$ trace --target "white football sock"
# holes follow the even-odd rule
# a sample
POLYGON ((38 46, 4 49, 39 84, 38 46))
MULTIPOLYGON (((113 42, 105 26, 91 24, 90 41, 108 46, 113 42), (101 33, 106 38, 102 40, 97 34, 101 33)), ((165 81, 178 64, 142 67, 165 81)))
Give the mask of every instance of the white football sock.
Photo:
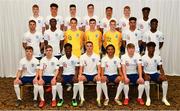
POLYGON ((163 99, 166 99, 168 87, 168 82, 167 81, 163 81, 162 84, 163 95, 163 99))
POLYGON ((102 83, 101 82, 101 87, 104 93, 106 99, 109 99, 108 95, 108 91, 106 82, 102 83))
POLYGON ((38 85, 39 94, 42 102, 43 100, 44 102, 44 90, 43 85, 38 85))
POLYGON ((84 86, 83 81, 80 81, 79 84, 79 92, 81 100, 81 101, 84 100, 84 86))
POLYGON ((97 83, 96 88, 97 96, 97 100, 100 100, 102 91, 101 88, 101 82, 99 81, 95 82, 97 83))
POLYGON ((34 94, 34 99, 32 100, 37 100, 38 92, 38 84, 33 84, 34 88, 33 92, 34 94))
POLYGON ((123 84, 120 80, 118 87, 117 86, 117 90, 116 94, 115 99, 119 99, 119 96, 121 92, 124 87, 124 82, 123 84))
POLYGON ((74 83, 73 86, 73 99, 76 99, 78 91, 79 91, 79 83, 74 83))
POLYGON ((20 89, 19 84, 15 84, 14 87, 15 92, 17 97, 17 99, 21 100, 20 93, 20 89))
POLYGON ((57 85, 56 89, 58 93, 59 99, 63 99, 63 91, 62 84, 61 83, 57 83, 56 87, 57 85))
POLYGON ((57 85, 52 85, 52 100, 56 100, 56 89, 57 85))
POLYGON ((138 98, 142 98, 142 95, 144 91, 144 84, 139 84, 138 87, 138 98))
POLYGON ((123 89, 125 97, 125 99, 128 99, 129 88, 129 84, 124 84, 124 89, 123 89))

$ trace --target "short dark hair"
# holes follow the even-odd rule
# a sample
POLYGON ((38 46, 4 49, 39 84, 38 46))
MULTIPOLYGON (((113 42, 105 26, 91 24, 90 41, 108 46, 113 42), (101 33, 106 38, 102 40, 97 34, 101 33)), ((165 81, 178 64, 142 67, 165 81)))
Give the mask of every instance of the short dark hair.
POLYGON ((76 5, 74 4, 72 4, 68 7, 70 8, 75 7, 76 9, 76 5))
POLYGON ((46 49, 50 48, 53 49, 51 45, 48 45, 44 48, 46 49))
POLYGON ((94 21, 96 22, 97 21, 93 18, 92 17, 89 21, 89 22, 94 21))
POLYGON ((152 18, 154 19, 151 19, 150 23, 151 25, 153 21, 154 22, 158 23, 158 20, 156 18, 152 18))
POLYGON ((148 42, 146 46, 148 47, 152 47, 155 48, 156 46, 157 45, 153 42, 148 42))
POLYGON ((29 24, 32 22, 36 24, 36 21, 34 20, 29 20, 29 24))
POLYGON ((70 21, 75 20, 77 22, 78 22, 76 18, 71 18, 70 21))
POLYGON ((88 42, 87 40, 86 45, 89 43, 93 45, 93 42, 89 41, 88 42))
POLYGON ((129 9, 130 11, 130 7, 129 6, 125 6, 124 9, 125 11, 125 9, 129 9))
POLYGON ((39 6, 36 4, 35 4, 31 7, 34 8, 38 8, 39 10, 39 6))
POLYGON ((130 42, 127 46, 127 49, 131 48, 135 48, 135 45, 131 43, 130 42))
POLYGON ((107 53, 107 49, 110 47, 112 47, 115 51, 115 49, 114 45, 110 44, 106 46, 106 51, 107 53))
POLYGON ((137 21, 136 17, 130 17, 129 20, 130 22, 132 20, 137 21))
POLYGON ((146 11, 144 10, 150 11, 150 8, 148 7, 144 7, 143 9, 142 7, 142 12, 146 11))
POLYGON ((50 4, 51 9, 53 7, 59 8, 57 7, 59 6, 55 3, 54 3, 50 4))
POLYGON ((66 43, 64 46, 64 48, 68 47, 72 48, 72 45, 70 43, 66 43))
POLYGON ((88 4, 87 7, 88 9, 91 5, 94 9, 94 5, 92 4, 88 4))
POLYGON ((110 9, 113 10, 113 8, 111 7, 106 7, 106 10, 110 9))
POLYGON ((25 52, 27 50, 32 50, 33 52, 33 47, 29 46, 26 46, 25 48, 25 52))
POLYGON ((109 23, 114 22, 116 23, 116 20, 113 19, 109 21, 111 22, 109 23))

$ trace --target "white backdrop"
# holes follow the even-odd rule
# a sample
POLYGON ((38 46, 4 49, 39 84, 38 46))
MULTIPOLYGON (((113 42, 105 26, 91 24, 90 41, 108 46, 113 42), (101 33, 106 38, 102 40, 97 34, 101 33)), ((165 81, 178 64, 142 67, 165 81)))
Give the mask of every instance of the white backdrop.
POLYGON ((92 3, 95 5, 95 14, 102 18, 104 17, 105 13, 105 7, 110 6, 114 7, 114 11, 113 15, 118 19, 122 17, 123 13, 123 7, 126 5, 130 5, 132 12, 132 16, 138 17, 138 18, 142 17, 141 12, 142 7, 147 6, 151 8, 150 19, 156 17, 159 21, 159 29, 164 33, 165 37, 165 42, 161 52, 164 63, 164 68, 168 75, 176 75, 180 76, 180 69, 179 65, 180 61, 180 52, 177 47, 180 47, 180 39, 178 39, 180 34, 180 21, 179 23, 180 17, 180 0, 0 0, 0 77, 14 77, 17 69, 19 60, 23 57, 24 52, 22 46, 22 40, 24 32, 27 31, 27 20, 32 13, 31 10, 32 5, 36 3, 40 6, 40 14, 44 17, 50 14, 49 5, 53 2, 58 3, 59 7, 59 12, 58 12, 61 16, 66 17, 69 13, 69 4, 76 4, 77 8, 77 14, 81 17, 86 15, 86 8, 87 4, 92 3))

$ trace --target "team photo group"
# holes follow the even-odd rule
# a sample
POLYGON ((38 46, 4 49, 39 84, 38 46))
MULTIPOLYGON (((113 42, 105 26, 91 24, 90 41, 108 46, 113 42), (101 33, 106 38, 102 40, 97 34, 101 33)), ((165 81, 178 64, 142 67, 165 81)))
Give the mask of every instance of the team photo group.
POLYGON ((27 20, 28 27, 28 31, 24 33, 22 44, 22 49, 24 49, 25 55, 19 62, 19 65, 14 82, 14 89, 17 97, 16 106, 20 106, 22 102, 20 87, 25 84, 33 84, 33 97, 34 107, 38 107, 43 108, 46 104, 45 96, 44 93, 48 91, 52 94, 51 107, 62 107, 64 103, 63 90, 70 91, 72 88, 73 96, 70 104, 75 107, 83 107, 85 102, 87 102, 84 92, 87 82, 93 82, 96 86, 96 92, 97 98, 94 98, 98 107, 108 106, 110 100, 108 93, 111 89, 108 89, 108 83, 112 83, 117 86, 116 93, 113 98, 115 103, 118 105, 128 105, 131 101, 129 98, 129 94, 130 84, 137 85, 138 93, 136 97, 137 104, 150 106, 152 102, 150 96, 150 85, 151 81, 155 82, 162 85, 162 97, 160 102, 162 102, 167 106, 171 106, 167 99, 168 83, 162 64, 163 64, 160 54, 160 51, 163 46, 164 36, 162 32, 158 30, 158 20, 155 18, 150 19, 149 15, 152 10, 148 7, 142 7, 142 18, 131 17, 131 7, 127 5, 123 7, 123 17, 119 20, 113 17, 113 7, 105 7, 105 18, 100 18, 94 14, 95 5, 91 4, 88 4, 85 10, 87 10, 87 14, 82 17, 78 17, 76 13, 76 4, 69 4, 69 14, 65 17, 58 15, 58 9, 61 5, 54 3, 49 4, 50 15, 46 17, 42 17, 39 13, 41 9, 36 3, 32 7, 32 16, 27 20), (120 97, 120 94, 124 94, 123 101, 120 97), (145 95, 145 100, 142 99, 143 92, 145 95), (68 89, 63 89, 65 85, 68 89), (44 87, 45 85, 49 85, 49 87, 44 87), (38 100, 38 94, 40 98, 38 100))

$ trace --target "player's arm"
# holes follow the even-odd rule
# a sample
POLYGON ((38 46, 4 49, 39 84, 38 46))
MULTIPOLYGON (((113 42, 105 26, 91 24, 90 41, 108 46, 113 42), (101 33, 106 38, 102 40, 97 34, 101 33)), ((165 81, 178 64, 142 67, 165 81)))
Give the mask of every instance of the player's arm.
POLYGON ((138 70, 139 78, 142 78, 142 64, 139 63, 138 66, 138 70))
POLYGON ((64 40, 60 40, 59 43, 60 52, 61 54, 63 50, 64 40))
POLYGON ((162 65, 158 65, 160 72, 161 75, 165 75, 164 69, 163 69, 162 65))
POLYGON ((60 24, 60 30, 64 31, 63 30, 64 28, 64 24, 60 24))
POLYGON ((27 43, 23 42, 22 45, 24 49, 27 47, 27 43))
POLYGON ((45 24, 45 29, 48 30, 49 29, 49 25, 45 24))
POLYGON ((56 79, 58 80, 56 81, 61 81, 62 77, 63 67, 60 66, 59 69, 58 74, 56 79))
POLYGON ((80 42, 80 48, 82 49, 85 44, 84 32, 80 31, 82 32, 80 42))
POLYGON ((105 49, 107 45, 107 38, 105 33, 103 37, 104 38, 103 45, 105 49))
POLYGON ((18 70, 16 74, 16 80, 20 80, 19 79, 22 75, 22 70, 18 70))
POLYGON ((164 42, 159 42, 159 49, 161 49, 163 45, 164 42))
POLYGON ((100 31, 99 42, 99 46, 101 52, 102 42, 102 33, 100 31))

